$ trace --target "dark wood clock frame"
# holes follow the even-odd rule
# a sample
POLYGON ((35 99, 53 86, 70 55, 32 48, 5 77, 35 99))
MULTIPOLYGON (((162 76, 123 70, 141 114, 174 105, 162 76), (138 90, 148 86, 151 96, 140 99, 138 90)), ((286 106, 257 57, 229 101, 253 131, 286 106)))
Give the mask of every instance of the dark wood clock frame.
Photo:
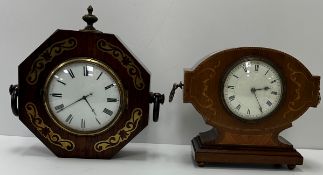
POLYGON ((279 135, 281 131, 292 126, 292 122, 298 118, 310 107, 316 107, 320 101, 320 76, 313 76, 305 66, 295 58, 283 52, 266 48, 248 47, 225 50, 211 55, 205 59, 196 67, 192 70, 186 70, 184 76, 184 84, 183 101, 186 103, 191 103, 202 116, 206 123, 214 127, 211 130, 201 133, 192 140, 194 159, 200 167, 207 163, 244 163, 267 164, 287 164, 289 169, 293 169, 297 165, 303 164, 303 158, 293 147, 288 141, 279 135), (249 56, 268 60, 278 71, 283 80, 284 92, 281 102, 277 109, 268 116, 253 122, 247 122, 234 117, 232 113, 226 108, 222 98, 222 88, 223 77, 231 66, 241 59, 249 56))
POLYGON ((159 103, 163 103, 163 95, 149 92, 150 84, 150 75, 148 72, 119 40, 115 35, 103 33, 95 29, 92 25, 97 19, 92 13, 92 7, 88 7, 89 14, 84 16, 88 26, 84 29, 80 31, 62 30, 57 30, 29 56, 18 66, 18 85, 10 86, 11 103, 14 114, 19 116, 22 123, 58 157, 97 158, 110 158, 114 155, 142 130, 147 126, 149 113, 149 103, 154 102, 154 121, 158 121, 159 103), (84 135, 69 131, 61 127, 55 122, 46 109, 45 102, 43 97, 45 89, 46 80, 56 67, 62 63, 79 58, 90 58, 106 65, 116 74, 122 84, 123 90, 126 94, 125 104, 122 111, 116 121, 107 129, 101 132, 84 135))

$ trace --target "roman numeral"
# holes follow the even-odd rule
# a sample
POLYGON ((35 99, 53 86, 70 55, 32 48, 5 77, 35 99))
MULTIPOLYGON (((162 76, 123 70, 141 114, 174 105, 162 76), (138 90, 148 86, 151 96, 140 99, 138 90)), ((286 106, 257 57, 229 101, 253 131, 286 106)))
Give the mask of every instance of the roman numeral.
POLYGON ((227 86, 227 88, 232 89, 234 89, 234 86, 227 86))
POLYGON ((274 80, 270 82, 272 84, 276 82, 278 80, 274 80))
POLYGON ((237 78, 238 80, 239 77, 238 76, 233 74, 233 76, 237 78))
POLYGON ((58 97, 61 98, 62 97, 62 93, 51 93, 53 94, 49 94, 54 97, 58 97))
POLYGON ((97 78, 96 80, 97 80, 101 77, 102 73, 102 71, 97 78))
POLYGON ((273 103, 268 100, 266 103, 268 106, 271 106, 272 104, 273 103))
POLYGON ((113 113, 114 112, 106 108, 104 108, 103 112, 111 116, 113 113))
POLYGON ((266 76, 269 71, 269 69, 268 69, 265 74, 266 76))
POLYGON ((238 110, 240 110, 241 106, 240 104, 235 108, 238 110))
POLYGON ((69 68, 68 72, 71 77, 71 78, 75 78, 73 71, 70 69, 69 68))
POLYGON ((259 65, 256 64, 255 67, 255 71, 258 71, 259 69, 259 65))
POLYGON ((88 76, 88 72, 89 73, 87 69, 87 66, 83 66, 83 74, 84 76, 88 76))
POLYGON ((71 114, 66 118, 65 122, 69 123, 70 124, 73 119, 73 116, 71 114))
POLYGON ((106 90, 114 86, 115 86, 115 84, 111 84, 107 86, 106 85, 105 90, 106 90))
POLYGON ((67 84, 59 80, 57 80, 58 82, 64 85, 65 85, 67 84))
POLYGON ((229 99, 231 101, 233 101, 235 98, 234 94, 233 96, 230 96, 229 99))
POLYGON ((81 122, 81 128, 83 128, 84 130, 85 126, 85 121, 82 117, 81 122))
POLYGON ((248 109, 247 112, 248 115, 250 115, 250 109, 248 109))
POLYGON ((64 107, 64 105, 62 104, 59 105, 54 107, 56 111, 57 109, 57 111, 63 109, 64 107))
POLYGON ((115 98, 107 98, 107 102, 116 102, 119 101, 115 98))
POLYGON ((279 94, 277 92, 273 91, 272 90, 271 94, 275 95, 279 94))
POLYGON ((247 73, 247 69, 245 64, 242 65, 243 70, 247 73))

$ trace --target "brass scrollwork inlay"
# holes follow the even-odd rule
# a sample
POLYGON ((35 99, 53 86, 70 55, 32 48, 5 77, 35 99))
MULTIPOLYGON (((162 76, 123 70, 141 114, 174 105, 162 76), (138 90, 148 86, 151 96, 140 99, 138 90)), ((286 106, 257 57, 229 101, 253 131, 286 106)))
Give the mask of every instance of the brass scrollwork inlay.
POLYGON ((299 82, 298 79, 304 79, 308 80, 306 75, 303 72, 297 71, 294 69, 293 69, 291 64, 289 62, 287 65, 288 70, 291 71, 290 76, 291 81, 295 84, 294 89, 295 95, 293 99, 288 104, 288 110, 284 113, 283 117, 285 118, 289 116, 289 113, 298 111, 304 108, 307 104, 300 100, 301 98, 301 94, 302 88, 305 88, 301 85, 303 84, 299 82))
POLYGON ((110 43, 103 39, 101 39, 97 42, 97 46, 100 51, 101 49, 101 51, 109 54, 119 61, 122 65, 122 66, 126 68, 130 77, 132 77, 134 85, 136 89, 140 90, 144 89, 145 85, 143 78, 142 78, 140 70, 134 62, 132 58, 125 53, 124 54, 123 50, 116 46, 110 43))
POLYGON ((61 41, 57 42, 53 44, 48 48, 41 53, 34 61, 28 74, 26 78, 26 82, 27 80, 28 84, 33 85, 37 83, 39 76, 39 75, 45 68, 45 66, 47 63, 52 61, 52 59, 66 51, 74 49, 77 45, 77 41, 75 38, 71 37, 61 41))
POLYGON ((135 131, 142 116, 142 109, 140 108, 135 108, 132 112, 131 119, 126 122, 123 128, 118 131, 114 136, 110 136, 107 140, 100 141, 95 144, 94 146, 94 150, 97 152, 101 152, 117 146, 124 141, 128 139, 132 132, 135 131))
POLYGON ((37 130, 40 134, 53 144, 62 148, 68 151, 72 151, 75 147, 75 146, 74 142, 70 140, 62 139, 61 136, 56 133, 52 131, 52 129, 45 124, 42 119, 39 115, 35 104, 30 102, 28 102, 25 106, 25 107, 27 114, 29 117, 32 124, 37 130))
MULTIPOLYGON (((193 82, 199 82, 201 85, 201 96, 196 96, 198 95, 192 94, 191 93, 192 98, 194 98, 198 104, 204 108, 206 108, 211 109, 216 115, 216 111, 214 107, 214 102, 212 98, 208 95, 209 93, 210 88, 209 85, 211 80, 211 78, 212 80, 216 73, 216 69, 220 66, 220 61, 217 61, 214 66, 207 68, 206 68, 199 72, 200 73, 196 76, 192 78, 195 79, 193 82), (202 80, 200 77, 207 77, 202 80), (208 75, 206 76, 201 76, 203 75, 208 75)), ((192 91, 190 92, 192 93, 192 91)))

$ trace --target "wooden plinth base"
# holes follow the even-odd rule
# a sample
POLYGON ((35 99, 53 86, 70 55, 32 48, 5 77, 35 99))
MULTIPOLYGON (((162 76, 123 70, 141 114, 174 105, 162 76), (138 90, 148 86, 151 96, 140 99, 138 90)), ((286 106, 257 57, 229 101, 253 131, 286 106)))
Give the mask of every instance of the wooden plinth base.
POLYGON ((196 162, 199 166, 204 166, 205 164, 226 163, 236 163, 241 164, 239 163, 260 164, 287 165, 288 169, 294 169, 298 165, 303 165, 303 158, 300 153, 299 153, 293 148, 282 148, 260 147, 240 146, 242 145, 237 146, 215 145, 209 146, 202 145, 199 136, 196 136, 192 141, 192 151, 193 157, 196 162))

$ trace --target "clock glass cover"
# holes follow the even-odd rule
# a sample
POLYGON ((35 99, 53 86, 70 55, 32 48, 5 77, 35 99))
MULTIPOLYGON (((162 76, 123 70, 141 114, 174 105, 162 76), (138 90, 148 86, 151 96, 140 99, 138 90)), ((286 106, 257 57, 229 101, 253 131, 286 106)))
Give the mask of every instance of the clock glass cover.
POLYGON ((45 100, 46 108, 54 120, 56 122, 65 129, 80 134, 88 134, 97 133, 109 127, 117 119, 122 107, 123 99, 123 92, 120 81, 111 69, 97 61, 95 61, 89 58, 77 58, 59 65, 50 75, 45 86, 45 100))
POLYGON ((277 70, 268 63, 260 59, 254 58, 247 58, 235 65, 229 70, 224 78, 223 97, 225 104, 229 110, 236 116, 243 119, 248 120, 253 120, 260 119, 267 116, 277 108, 282 98, 283 88, 282 80, 277 70))

